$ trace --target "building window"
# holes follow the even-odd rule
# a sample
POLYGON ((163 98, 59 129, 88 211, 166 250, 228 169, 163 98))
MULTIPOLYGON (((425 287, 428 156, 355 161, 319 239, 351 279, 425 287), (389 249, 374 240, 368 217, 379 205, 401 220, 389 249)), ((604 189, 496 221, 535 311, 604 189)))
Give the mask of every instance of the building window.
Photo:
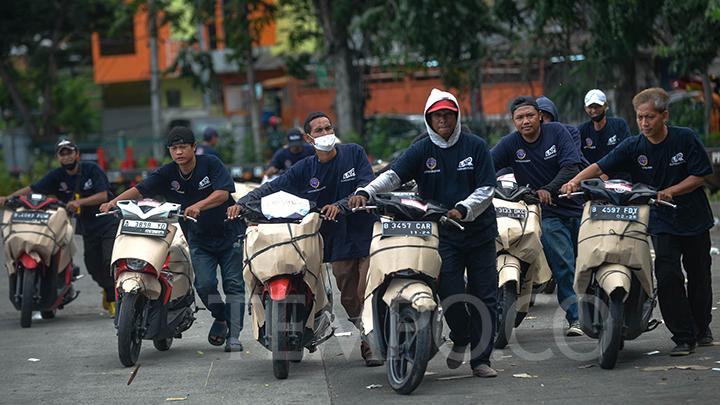
POLYGON ((100 54, 103 56, 108 56, 134 54, 135 52, 135 46, 134 27, 132 19, 130 19, 115 31, 112 36, 106 33, 100 35, 100 54))
POLYGON ((180 90, 175 89, 171 89, 166 91, 166 98, 167 106, 170 107, 181 107, 181 94, 180 90))

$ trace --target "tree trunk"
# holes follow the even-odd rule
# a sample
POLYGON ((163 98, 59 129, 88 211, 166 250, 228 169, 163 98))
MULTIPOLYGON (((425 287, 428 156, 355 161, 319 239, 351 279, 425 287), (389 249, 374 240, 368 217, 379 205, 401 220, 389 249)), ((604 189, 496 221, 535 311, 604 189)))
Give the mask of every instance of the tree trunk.
POLYGON ((470 91, 471 99, 471 108, 470 115, 473 120, 479 123, 484 121, 484 115, 482 91, 483 74, 482 67, 482 62, 479 62, 475 69, 475 75, 471 82, 471 87, 470 91))
POLYGON ((56 3, 57 8, 54 22, 50 47, 48 51, 48 65, 47 76, 44 84, 42 122, 44 127, 43 136, 46 140, 50 140, 55 134, 55 129, 53 120, 55 113, 55 107, 53 90, 57 73, 57 68, 56 53, 60 43, 65 10, 66 10, 66 2, 63 0, 56 3))
POLYGON ((713 102, 712 93, 712 88, 709 76, 709 73, 706 68, 706 71, 702 73, 703 94, 704 100, 704 135, 706 140, 710 138, 710 134, 712 115, 713 102))
POLYGON ((250 110, 249 112, 250 116, 251 126, 254 148, 254 161, 259 163, 264 161, 262 154, 262 147, 260 121, 260 114, 258 110, 258 102, 255 91, 256 83, 254 67, 254 61, 253 57, 252 42, 246 48, 246 77, 248 88, 250 110))
POLYGON ((614 115, 625 119, 632 131, 637 129, 635 122, 635 113, 632 103, 632 99, 637 92, 636 65, 636 59, 628 58, 619 64, 619 76, 617 80, 614 115))
POLYGON ((148 16, 149 32, 150 36, 149 40, 150 60, 151 77, 150 86, 151 109, 153 148, 153 157, 158 161, 162 160, 164 153, 161 130, 160 89, 157 36, 157 10, 155 0, 149 0, 149 11, 148 16))
POLYGON ((0 61, 0 77, 5 86, 8 90, 15 106, 19 112, 23 121, 24 126, 31 139, 37 139, 39 135, 38 129, 33 120, 31 111, 14 82, 4 62, 5 61, 0 61))

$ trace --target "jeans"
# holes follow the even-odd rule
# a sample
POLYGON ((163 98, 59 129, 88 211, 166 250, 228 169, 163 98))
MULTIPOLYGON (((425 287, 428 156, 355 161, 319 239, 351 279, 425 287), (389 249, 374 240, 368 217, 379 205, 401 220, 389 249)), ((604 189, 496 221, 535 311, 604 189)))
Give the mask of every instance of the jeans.
POLYGON ((557 284, 557 297, 561 306, 566 312, 566 318, 569 324, 578 320, 578 314, 576 296, 573 288, 575 269, 575 261, 577 241, 579 229, 579 218, 544 217, 542 221, 542 235, 541 240, 547 260, 557 284))
POLYGON ((656 254, 655 264, 658 298, 661 312, 666 325, 673 335, 672 339, 676 344, 684 343, 693 344, 698 337, 702 337, 710 333, 711 310, 712 304, 710 241, 709 230, 698 235, 688 236, 669 235, 664 234, 654 237, 654 243, 656 254), (683 268, 687 276, 687 291, 685 285, 685 278, 683 268))
POLYGON ((492 239, 478 246, 460 246, 440 241, 439 250, 442 261, 438 292, 441 299, 445 318, 451 331, 449 336, 455 344, 461 346, 471 344, 471 367, 475 368, 481 364, 490 365, 490 356, 493 348, 497 317, 498 277, 497 273, 495 240, 492 239), (467 268, 467 285, 464 279, 467 268))
POLYGON ((229 331, 229 337, 238 337, 243 327, 245 296, 245 286, 242 274, 243 268, 243 254, 242 243, 229 244, 227 238, 215 238, 204 236, 200 237, 191 233, 188 238, 195 277, 194 286, 198 295, 216 321, 228 321, 229 331), (222 286, 225 298, 224 302, 217 288, 217 268, 219 264, 221 270, 222 286))

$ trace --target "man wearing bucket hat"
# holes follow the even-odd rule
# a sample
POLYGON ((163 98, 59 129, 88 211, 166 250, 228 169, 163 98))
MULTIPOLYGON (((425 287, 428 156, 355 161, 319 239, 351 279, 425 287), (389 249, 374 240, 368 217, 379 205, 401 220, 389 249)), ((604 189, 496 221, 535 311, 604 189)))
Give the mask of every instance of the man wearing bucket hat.
MULTIPOLYGON (((83 235, 84 261, 88 272, 102 289, 102 306, 111 316, 115 315, 115 298, 114 283, 110 268, 114 239, 118 224, 117 217, 95 217, 99 206, 113 197, 107 176, 98 165, 92 162, 81 162, 78 146, 69 139, 63 139, 56 144, 55 155, 61 166, 51 171, 38 181, 11 194, 10 197, 27 194, 32 192, 53 195, 65 203, 69 213, 77 213, 76 233, 83 235)), ((4 205, 8 197, 0 197, 0 206, 4 205)))

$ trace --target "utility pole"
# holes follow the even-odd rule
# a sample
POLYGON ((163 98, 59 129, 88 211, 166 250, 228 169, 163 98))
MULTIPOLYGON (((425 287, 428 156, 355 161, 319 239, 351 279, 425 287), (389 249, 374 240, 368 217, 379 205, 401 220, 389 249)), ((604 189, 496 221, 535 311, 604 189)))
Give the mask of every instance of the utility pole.
MULTIPOLYGON (((210 109, 211 103, 209 87, 209 71, 206 66, 201 66, 201 70, 200 75, 203 87, 203 95, 202 100, 203 104, 203 108, 210 116, 210 109)), ((205 27, 202 21, 198 18, 196 26, 196 36, 199 46, 199 50, 206 55, 208 50, 208 45, 205 40, 205 27)), ((200 0, 196 0, 196 9, 200 10, 200 0)))
POLYGON ((153 151, 153 157, 158 161, 162 160, 164 152, 161 129, 160 90, 158 59, 157 28, 157 12, 155 0, 149 0, 148 5, 149 12, 148 17, 149 30, 150 68, 151 72, 150 89, 151 104, 153 151))

